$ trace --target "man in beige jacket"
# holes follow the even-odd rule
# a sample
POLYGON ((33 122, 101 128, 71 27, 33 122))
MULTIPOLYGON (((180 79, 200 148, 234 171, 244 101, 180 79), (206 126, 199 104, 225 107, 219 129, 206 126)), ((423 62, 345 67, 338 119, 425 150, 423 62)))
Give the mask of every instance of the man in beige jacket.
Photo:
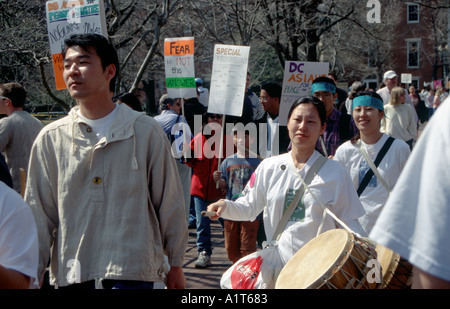
POLYGON ((118 57, 113 47, 103 36, 92 34, 73 35, 67 42, 63 52, 64 78, 70 95, 77 103, 68 116, 44 127, 32 148, 25 199, 31 207, 35 216, 39 234, 40 252, 39 272, 41 276, 50 260, 50 283, 60 287, 101 288, 152 288, 154 283, 166 279, 167 288, 185 288, 186 283, 182 268, 187 242, 187 225, 184 213, 184 200, 178 197, 181 184, 167 138, 157 122, 147 115, 132 110, 124 104, 114 104, 111 97, 118 68, 118 57), (170 268, 164 279, 165 263, 163 255, 167 255, 170 268))

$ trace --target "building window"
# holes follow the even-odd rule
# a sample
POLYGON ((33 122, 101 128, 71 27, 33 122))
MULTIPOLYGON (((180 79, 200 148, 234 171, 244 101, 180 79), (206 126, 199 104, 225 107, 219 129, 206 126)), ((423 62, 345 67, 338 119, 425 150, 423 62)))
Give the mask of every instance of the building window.
POLYGON ((419 64, 420 56, 419 58, 420 52, 420 39, 408 39, 406 40, 407 44, 407 67, 410 68, 419 68, 419 64))
POLYGON ((415 90, 416 88, 416 93, 418 94, 420 90, 419 83, 419 78, 417 77, 413 77, 412 80, 412 84, 410 85, 414 86, 415 90))
POLYGON ((419 21, 419 5, 417 4, 408 3, 407 6, 407 23, 418 23, 419 21))

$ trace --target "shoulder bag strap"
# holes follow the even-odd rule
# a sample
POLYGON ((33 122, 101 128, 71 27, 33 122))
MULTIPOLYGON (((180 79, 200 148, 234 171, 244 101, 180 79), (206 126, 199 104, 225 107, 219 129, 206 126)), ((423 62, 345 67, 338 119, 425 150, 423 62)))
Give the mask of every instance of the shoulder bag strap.
POLYGON ((366 174, 360 184, 357 191, 359 197, 360 196, 368 184, 375 173, 387 190, 390 192, 390 188, 387 185, 384 180, 378 172, 377 168, 392 144, 394 140, 394 137, 389 137, 378 154, 374 162, 373 163, 366 151, 359 144, 359 147, 366 161, 371 168, 366 174))
MULTIPOLYGON (((297 206, 300 200, 303 196, 305 191, 305 186, 302 184, 300 188, 297 192, 294 198, 291 202, 289 206, 284 213, 278 225, 273 237, 274 240, 278 240, 285 228, 289 220, 297 206)), ((312 166, 308 172, 304 180, 308 186, 328 159, 321 155, 319 157, 312 166)))

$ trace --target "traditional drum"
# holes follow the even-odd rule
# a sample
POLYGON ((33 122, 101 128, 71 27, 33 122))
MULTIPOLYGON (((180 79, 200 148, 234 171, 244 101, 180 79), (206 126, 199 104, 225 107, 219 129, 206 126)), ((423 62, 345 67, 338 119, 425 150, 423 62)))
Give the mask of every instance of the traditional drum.
POLYGON ((377 243, 376 249, 377 253, 377 258, 381 265, 382 271, 382 275, 383 279, 381 288, 386 289, 406 289, 410 288, 412 281, 412 265, 406 260, 400 257, 400 255, 385 247, 377 243))
POLYGON ((381 272, 379 267, 370 267, 368 261, 376 261, 376 256, 375 245, 365 240, 360 239, 343 229, 336 229, 325 232, 311 240, 294 255, 283 268, 278 277, 275 288, 280 289, 375 289, 381 285, 375 281, 381 282, 381 272), (378 280, 367 280, 368 277, 372 277, 369 272, 377 271, 378 280))

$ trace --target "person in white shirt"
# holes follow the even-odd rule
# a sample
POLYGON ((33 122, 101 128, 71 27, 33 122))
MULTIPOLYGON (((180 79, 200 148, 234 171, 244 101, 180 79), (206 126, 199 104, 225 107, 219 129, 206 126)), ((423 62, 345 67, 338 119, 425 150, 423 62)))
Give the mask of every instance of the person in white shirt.
POLYGON ((412 149, 414 139, 418 137, 417 126, 417 121, 416 117, 417 115, 414 109, 411 105, 405 103, 405 93, 401 87, 395 87, 391 92, 389 103, 384 106, 385 116, 381 122, 381 132, 386 133, 396 138, 404 140, 410 147, 412 149))
POLYGON ((378 163, 377 170, 382 179, 378 179, 377 175, 374 175, 366 159, 362 153, 361 147, 366 151, 370 160, 374 163, 389 139, 388 135, 380 132, 380 123, 384 116, 383 102, 380 96, 373 92, 361 92, 353 100, 353 111, 352 115, 359 132, 352 140, 346 142, 337 149, 334 159, 343 164, 350 174, 351 178, 366 212, 359 220, 368 235, 369 234, 389 196, 390 191, 394 186, 410 154, 410 150, 407 144, 403 141, 399 139, 394 139, 385 154, 378 163), (388 188, 383 185, 383 180, 387 184, 388 188), (368 172, 372 176, 365 176, 368 172), (366 181, 362 180, 367 177, 366 181))
POLYGON ((38 261, 39 254, 36 224, 32 213, 29 207, 18 193, 0 181, 0 289, 25 289, 38 287, 37 277, 38 261))
MULTIPOLYGON (((391 70, 384 72, 383 80, 386 86, 382 88, 377 91, 377 94, 379 94, 383 101, 385 105, 389 103, 390 94, 392 89, 398 86, 398 76, 395 71, 391 70)), ((406 103, 413 105, 412 104, 412 103, 408 96, 406 103)), ((407 96, 408 95, 407 91, 405 88, 404 90, 407 96)))
MULTIPOLYGON (((384 73, 384 75, 383 80, 386 86, 382 88, 377 91, 377 95, 378 93, 382 99, 384 103, 384 105, 388 105, 390 98, 392 89, 398 86, 398 75, 392 70, 390 70, 384 73)), ((414 109, 414 104, 410 98, 407 89, 402 89, 405 93, 405 103, 411 105, 414 109)), ((416 122, 417 124, 418 118, 417 113, 415 113, 416 122)))
MULTIPOLYGON (((208 206, 208 210, 217 214, 210 219, 217 219, 221 217, 232 220, 253 220, 263 211, 264 228, 269 241, 275 241, 275 232, 284 212, 302 185, 300 175, 303 179, 313 165, 322 155, 315 150, 316 141, 325 129, 326 115, 324 104, 318 98, 302 97, 294 103, 288 115, 288 129, 290 138, 292 142, 292 150, 287 153, 265 159, 257 168, 245 188, 241 197, 234 201, 221 200, 208 206)), ((325 159, 325 163, 314 177, 278 239, 278 245, 281 261, 286 264, 300 248, 315 237, 321 232, 342 227, 335 220, 331 215, 324 216, 324 206, 329 209, 349 228, 360 235, 366 235, 357 219, 365 213, 354 188, 349 175, 341 164, 332 160, 325 159)))
POLYGON ((195 81, 197 89, 198 97, 198 101, 207 108, 209 101, 209 91, 207 88, 203 87, 203 80, 200 78, 196 78, 195 81))
POLYGON ((369 237, 376 242, 396 252, 414 266, 411 288, 428 288, 435 289, 450 288, 450 266, 449 262, 450 250, 448 236, 450 232, 450 192, 448 188, 450 180, 450 169, 448 169, 448 161, 450 157, 450 99, 447 99, 428 123, 420 137, 397 182, 369 237))
POLYGON ((282 91, 282 86, 276 83, 270 82, 262 85, 260 93, 260 101, 264 112, 260 118, 254 121, 258 130, 257 146, 259 155, 264 158, 280 154, 287 152, 290 142, 290 141, 287 129, 285 125, 280 125, 279 116, 282 91))

